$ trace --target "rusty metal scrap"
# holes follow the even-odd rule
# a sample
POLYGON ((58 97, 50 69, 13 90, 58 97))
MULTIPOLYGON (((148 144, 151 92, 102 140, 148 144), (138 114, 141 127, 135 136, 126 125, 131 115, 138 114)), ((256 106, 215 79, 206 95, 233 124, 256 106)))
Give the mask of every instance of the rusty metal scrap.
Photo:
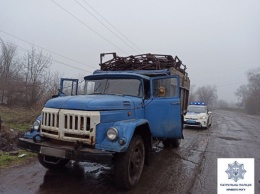
POLYGON ((153 54, 147 53, 149 54, 132 55, 125 57, 120 57, 115 53, 101 53, 100 56, 100 62, 101 70, 106 71, 114 71, 135 70, 155 70, 168 69, 172 67, 176 69, 182 73, 185 74, 186 66, 182 62, 177 56, 174 59, 171 55, 153 54), (103 57, 107 56, 105 55, 112 55, 113 58, 105 62, 102 61, 103 57))

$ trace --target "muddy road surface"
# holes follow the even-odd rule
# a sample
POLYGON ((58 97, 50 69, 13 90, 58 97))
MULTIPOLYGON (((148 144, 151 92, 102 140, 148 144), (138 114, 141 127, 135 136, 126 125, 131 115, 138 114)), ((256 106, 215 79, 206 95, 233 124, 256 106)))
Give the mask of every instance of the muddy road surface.
POLYGON ((252 116, 241 113, 217 110, 213 112, 213 125, 208 129, 188 128, 184 129, 185 138, 178 149, 164 149, 161 143, 155 148, 151 158, 151 164, 145 167, 140 181, 136 187, 128 192, 117 188, 114 184, 111 166, 101 165, 93 163, 82 163, 70 162, 63 172, 53 172, 46 169, 39 164, 36 160, 27 165, 5 169, 0 169, 0 193, 9 193, 13 194, 20 193, 57 193, 75 193, 79 194, 84 193, 174 193, 183 194, 187 193, 194 194, 212 194, 217 193, 217 158, 255 158, 255 194, 260 193, 260 116, 252 116))

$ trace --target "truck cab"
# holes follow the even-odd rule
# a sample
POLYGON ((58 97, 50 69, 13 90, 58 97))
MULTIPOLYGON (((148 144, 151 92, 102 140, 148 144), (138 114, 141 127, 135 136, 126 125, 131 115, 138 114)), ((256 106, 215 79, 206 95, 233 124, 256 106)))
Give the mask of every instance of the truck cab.
MULTIPOLYGON (((183 118, 182 113, 187 101, 189 82, 188 77, 183 75, 182 77, 176 74, 176 68, 140 70, 106 70, 102 69, 96 71, 91 75, 84 77, 85 84, 83 95, 70 95, 66 96, 62 91, 63 86, 61 85, 60 95, 47 101, 45 105, 32 130, 19 139, 19 144, 21 148, 29 150, 38 153, 39 162, 45 167, 51 169, 55 169, 63 167, 71 160, 100 162, 103 163, 112 162, 114 166, 115 182, 121 187, 129 189, 136 185, 140 178, 145 161, 148 161, 150 151, 152 147, 152 139, 155 138, 162 140, 165 146, 179 147, 180 139, 183 139, 183 118)), ((72 79, 72 83, 79 83, 72 79)))

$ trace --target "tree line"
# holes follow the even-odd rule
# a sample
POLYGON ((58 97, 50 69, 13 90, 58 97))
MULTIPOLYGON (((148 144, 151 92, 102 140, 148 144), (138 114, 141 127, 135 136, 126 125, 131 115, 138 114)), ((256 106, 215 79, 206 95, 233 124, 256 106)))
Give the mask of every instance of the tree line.
MULTIPOLYGON (((57 73, 51 73, 49 68, 52 63, 51 55, 45 54, 40 50, 37 50, 34 46, 22 56, 18 56, 17 45, 6 43, 0 38, 0 103, 12 107, 25 107, 29 108, 42 107, 44 104, 52 95, 57 94, 59 87, 59 81, 61 76, 57 73)), ((260 67, 251 70, 247 72, 247 77, 248 83, 240 86, 235 93, 239 100, 238 106, 245 109, 250 114, 260 114, 260 67)), ((195 86, 193 84, 190 91, 189 101, 202 101, 207 103, 210 108, 216 107, 223 108, 227 108, 229 105, 225 100, 218 100, 217 87, 210 85, 199 87, 195 90, 195 86)), ((79 87, 80 92, 81 94, 83 89, 79 87)))
POLYGON ((242 107, 250 114, 260 114, 260 67, 249 70, 246 74, 247 76, 248 83, 246 84, 241 85, 237 90, 235 94, 238 97, 241 108, 242 107))
POLYGON ((195 101, 199 101, 204 102, 209 106, 207 107, 212 108, 216 106, 218 98, 217 91, 217 90, 216 86, 212 86, 210 85, 198 87, 196 90, 194 85, 192 85, 190 91, 189 100, 190 102, 195 101))
POLYGON ((247 76, 247 84, 244 84, 240 86, 239 87, 236 91, 234 95, 238 97, 238 103, 229 103, 226 101, 221 99, 219 100, 218 101, 217 88, 218 87, 209 85, 200 87, 199 86, 196 90, 194 85, 191 86, 189 101, 202 101, 207 103, 210 108, 218 108, 222 109, 237 108, 243 109, 249 114, 256 114, 260 115, 260 67, 249 70, 246 74, 247 76))
POLYGON ((37 50, 34 46, 22 56, 18 56, 17 47, 13 44, 6 43, 0 38, 0 103, 4 105, 15 107, 25 107, 29 108, 37 106, 42 106, 45 102, 48 99, 57 92, 59 85, 59 77, 58 73, 50 74, 49 67, 52 62, 51 55, 45 54, 40 50, 37 50))

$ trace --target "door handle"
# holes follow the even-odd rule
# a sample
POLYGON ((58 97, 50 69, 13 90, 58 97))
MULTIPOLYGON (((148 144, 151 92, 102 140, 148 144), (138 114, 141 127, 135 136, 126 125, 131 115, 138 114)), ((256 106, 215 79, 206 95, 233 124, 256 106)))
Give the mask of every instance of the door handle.
POLYGON ((171 102, 171 105, 179 105, 181 103, 179 102, 171 102))

